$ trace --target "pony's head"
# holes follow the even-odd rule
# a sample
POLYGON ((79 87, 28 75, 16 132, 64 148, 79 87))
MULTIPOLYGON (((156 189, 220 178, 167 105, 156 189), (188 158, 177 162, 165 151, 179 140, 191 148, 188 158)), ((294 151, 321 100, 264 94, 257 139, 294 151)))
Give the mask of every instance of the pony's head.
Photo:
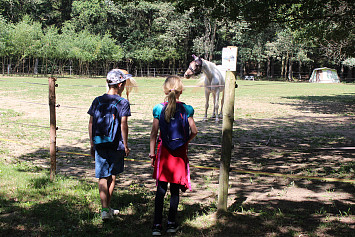
POLYGON ((189 66, 184 75, 184 77, 188 79, 189 78, 194 75, 197 75, 201 73, 202 71, 202 61, 201 57, 198 57, 193 54, 192 56, 194 59, 194 60, 190 62, 189 66))

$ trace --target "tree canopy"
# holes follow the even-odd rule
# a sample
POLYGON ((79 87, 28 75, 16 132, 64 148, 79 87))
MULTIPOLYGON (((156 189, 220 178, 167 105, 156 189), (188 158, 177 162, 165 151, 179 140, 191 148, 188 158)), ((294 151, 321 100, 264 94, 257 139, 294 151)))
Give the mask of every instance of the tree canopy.
POLYGON ((34 66, 33 60, 40 60, 40 65, 46 65, 46 71, 66 65, 77 65, 78 73, 88 73, 90 68, 101 66, 103 72, 113 66, 124 66, 128 69, 140 67, 184 67, 191 59, 191 53, 200 54, 210 61, 220 62, 222 48, 229 45, 239 46, 240 70, 247 74, 252 70, 257 70, 259 76, 264 70, 264 76, 272 76, 274 70, 281 76, 292 80, 292 66, 296 66, 300 73, 303 67, 332 66, 342 69, 351 67, 355 52, 354 21, 354 4, 349 0, 293 0, 287 1, 277 0, 263 1, 229 0, 163 0, 155 1, 145 0, 141 1, 111 0, 38 0, 34 1, 0 0, 0 54, 3 70, 11 62, 14 68, 30 71, 34 66))

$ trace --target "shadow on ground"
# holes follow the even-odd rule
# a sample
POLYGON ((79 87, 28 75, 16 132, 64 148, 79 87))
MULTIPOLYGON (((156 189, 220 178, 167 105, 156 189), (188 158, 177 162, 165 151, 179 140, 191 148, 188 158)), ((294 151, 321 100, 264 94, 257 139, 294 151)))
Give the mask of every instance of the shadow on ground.
MULTIPOLYGON (((231 163, 229 202, 229 212, 223 215, 215 215, 218 189, 218 171, 220 155, 220 147, 216 146, 221 142, 221 123, 197 122, 200 133, 189 150, 190 164, 205 168, 191 168, 192 191, 182 194, 179 220, 183 229, 177 236, 294 236, 302 234, 320 236, 355 236, 354 206, 355 194, 354 184, 343 182, 328 182, 312 179, 299 179, 235 172, 237 169, 285 174, 305 175, 311 177, 327 177, 348 180, 354 179, 355 156, 353 151, 331 148, 355 146, 353 122, 354 118, 350 116, 340 117, 304 117, 265 119, 242 119, 235 122, 233 138, 234 147, 231 163)), ((143 120, 132 120, 130 131, 131 154, 126 161, 125 173, 120 177, 113 201, 122 212, 119 218, 107 223, 100 223, 98 211, 84 205, 78 205, 73 196, 65 195, 51 201, 24 208, 14 199, 6 199, 4 193, 0 195, 1 210, 0 219, 0 232, 7 236, 149 236, 153 217, 155 182, 151 176, 152 172, 147 155, 149 151, 149 135, 151 122, 143 120)), ((94 161, 88 154, 88 150, 71 146, 60 146, 57 155, 57 173, 65 177, 78 177, 88 190, 96 188, 94 176, 94 161)), ((306 97, 289 98, 304 101, 293 105, 302 110, 315 110, 324 114, 342 114, 354 111, 353 94, 339 98, 330 96, 326 98, 306 97)), ((43 166, 20 166, 23 172, 38 172, 49 167, 48 150, 39 150, 17 158, 21 162, 34 162, 42 159, 43 166)), ((49 181, 33 179, 33 185, 39 189, 44 185, 50 185, 49 181)), ((78 142, 88 143, 87 139, 78 142)))

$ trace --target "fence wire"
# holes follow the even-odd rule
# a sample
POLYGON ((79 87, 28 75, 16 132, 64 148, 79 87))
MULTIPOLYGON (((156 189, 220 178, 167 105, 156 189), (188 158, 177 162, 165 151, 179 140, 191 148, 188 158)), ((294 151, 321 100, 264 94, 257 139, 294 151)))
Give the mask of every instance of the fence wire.
MULTIPOLYGON (((339 179, 335 178, 317 177, 294 175, 283 174, 277 173, 273 173, 258 171, 252 171, 236 169, 231 169, 231 171, 239 173, 246 173, 253 174, 274 176, 291 178, 308 179, 320 180, 324 181, 337 182, 342 182, 355 183, 355 180, 339 179)), ((249 147, 237 146, 233 148, 233 152, 239 149, 279 149, 283 150, 294 149, 296 148, 275 147, 265 146, 255 146, 249 147)), ((344 150, 348 151, 351 150, 355 150, 355 147, 332 147, 328 148, 325 147, 321 148, 307 148, 302 150, 344 150)), ((49 126, 26 123, 11 122, 18 125, 49 129, 49 126)), ((222 145, 205 144, 197 143, 190 143, 190 145, 194 146, 211 147, 221 149, 222 145)), ((86 85, 68 85, 62 84, 59 86, 68 87, 100 87, 102 88, 106 86, 86 85)), ((59 105, 58 103, 57 107, 60 108, 87 110, 87 108, 79 107, 75 106, 59 105)), ((48 104, 31 101, 17 100, 22 103, 39 105, 48 106, 48 104)), ((87 131, 76 130, 63 128, 58 128, 58 130, 87 134, 87 131)), ((37 85, 44 86, 48 86, 48 84, 41 83, 29 82, 18 81, 15 83, 21 83, 37 85)), ((223 87, 225 86, 211 86, 196 85, 192 86, 185 86, 186 88, 223 87)), ((73 154, 79 155, 90 156, 89 154, 78 153, 74 152, 64 151, 60 151, 57 147, 57 152, 73 154)), ((13 142, 24 145, 35 146, 15 141, 8 139, 0 138, 0 140, 9 142, 13 142)), ((191 165, 191 167, 199 168, 204 169, 220 169, 215 167, 210 167, 191 165)), ((127 160, 143 162, 148 162, 145 160, 138 160, 134 159, 126 158, 127 160)), ((137 86, 135 87, 150 88, 162 88, 160 87, 155 87, 137 86)), ((252 85, 243 85, 246 86, 258 86, 264 84, 254 84, 252 85)), ((0 99, 4 101, 8 99, 5 97, 1 97, 0 99)), ((0 81, 8 82, 9 80, 0 79, 0 81)), ((132 112, 132 113, 143 114, 145 113, 132 112)), ((282 83, 273 83, 276 84, 284 84, 282 83)), ((139 104, 130 104, 133 105, 141 105, 139 104)), ((301 148, 297 148, 298 150, 301 148)))

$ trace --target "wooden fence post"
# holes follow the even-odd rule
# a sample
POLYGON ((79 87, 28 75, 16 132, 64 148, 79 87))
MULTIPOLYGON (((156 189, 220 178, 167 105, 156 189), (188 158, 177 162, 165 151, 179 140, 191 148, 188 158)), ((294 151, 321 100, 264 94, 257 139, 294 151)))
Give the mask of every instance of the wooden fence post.
MULTIPOLYGON (((220 165, 219 184, 218 202, 217 206, 218 212, 223 212, 227 211, 228 192, 230 164, 232 147, 232 134, 234 118, 234 109, 235 93, 236 73, 236 62, 237 50, 234 46, 233 48, 235 55, 233 60, 229 59, 228 63, 234 63, 235 65, 232 65, 232 69, 227 68, 225 81, 224 100, 223 116, 222 135, 222 148, 220 165)), ((223 55, 222 58, 226 58, 223 55)))
POLYGON ((55 175, 56 171, 56 108, 56 101, 55 88, 57 85, 55 84, 56 80, 57 79, 53 77, 49 77, 48 82, 49 80, 49 100, 50 120, 50 180, 54 180, 55 175))

